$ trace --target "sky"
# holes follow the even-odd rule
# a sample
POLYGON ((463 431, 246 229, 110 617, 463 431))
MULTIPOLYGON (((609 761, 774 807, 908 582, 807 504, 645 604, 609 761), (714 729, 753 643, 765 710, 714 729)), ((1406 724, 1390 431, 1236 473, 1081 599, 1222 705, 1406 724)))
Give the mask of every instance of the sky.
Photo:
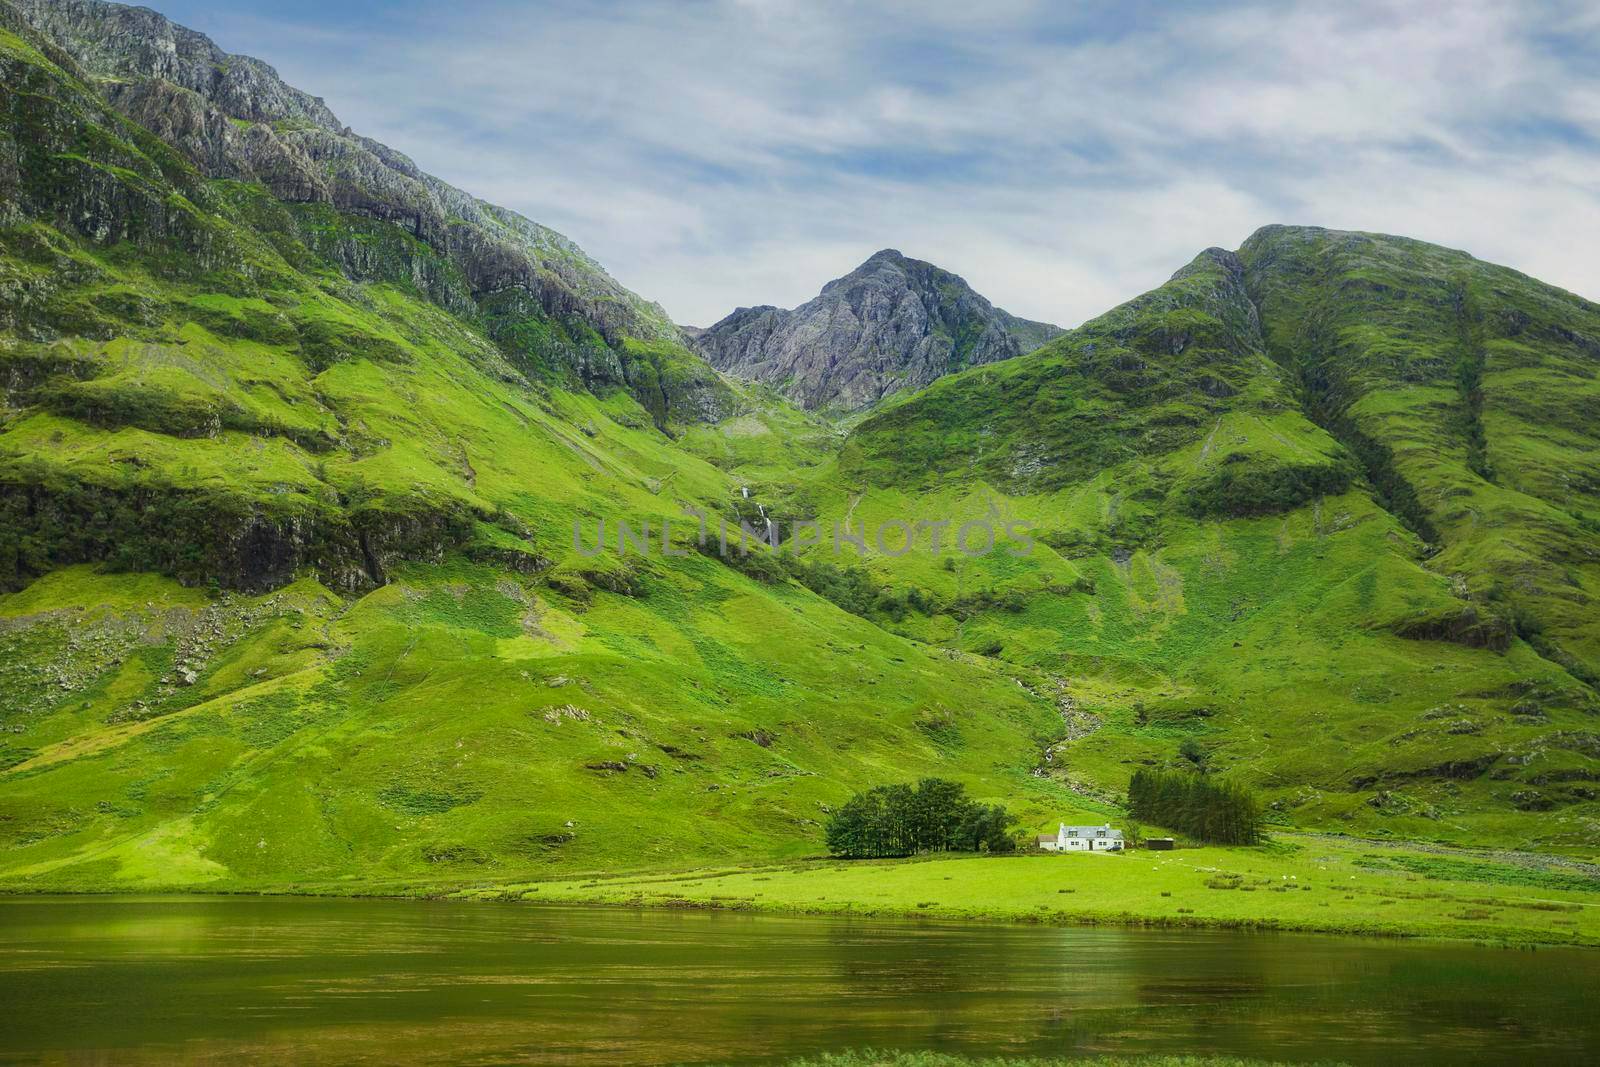
POLYGON ((663 304, 680 324, 707 325, 741 305, 797 305, 883 247, 959 272, 981 293, 1013 313, 1072 326, 1155 286, 1208 245, 1235 248, 1261 224, 1293 223, 1396 233, 1450 245, 1600 300, 1600 5, 1582 0, 1204 3, 977 0, 866 3, 829 0, 684 0, 404 3, 225 0, 143 0, 231 50, 271 62, 290 83, 324 98, 344 123, 411 156, 424 170, 571 236, 629 288, 663 304))

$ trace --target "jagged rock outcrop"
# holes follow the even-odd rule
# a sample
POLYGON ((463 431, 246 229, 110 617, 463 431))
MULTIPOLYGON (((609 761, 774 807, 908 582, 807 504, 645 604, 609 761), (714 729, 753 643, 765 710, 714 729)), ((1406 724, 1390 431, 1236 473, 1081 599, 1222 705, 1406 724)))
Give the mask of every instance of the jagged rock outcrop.
POLYGON ((769 306, 739 309, 709 328, 692 332, 691 340, 714 366, 735 375, 767 383, 804 407, 860 410, 899 390, 920 388, 953 371, 1016 356, 1062 332, 1056 326, 1018 318, 993 306, 957 275, 888 248, 877 253, 850 274, 826 284, 817 298, 790 311, 769 306))
POLYGON ((298 119, 338 131, 340 124, 322 101, 285 84, 270 66, 250 57, 228 55, 201 33, 176 24, 151 9, 85 0, 13 0, 26 19, 72 55, 85 72, 93 76, 115 78, 133 74, 160 79, 205 96, 229 114, 251 121, 298 119))
MULTIPOLYGON (((89 0, 17 0, 0 22, 24 32, 73 74, 90 82, 107 105, 182 154, 205 177, 257 182, 288 205, 327 205, 341 214, 393 224, 426 248, 440 263, 421 264, 415 250, 388 242, 377 258, 369 234, 302 212, 293 213, 305 242, 357 279, 412 283, 433 301, 459 314, 483 314, 491 336, 535 371, 578 376, 590 387, 622 386, 636 392, 662 423, 719 417, 728 405, 727 389, 710 370, 684 358, 665 376, 622 353, 629 339, 682 349, 686 341, 662 308, 625 289, 570 239, 504 208, 488 204, 420 170, 408 157, 343 125, 323 101, 284 83, 272 67, 254 58, 225 53, 208 38, 147 9, 89 0), (506 321, 505 308, 565 325, 560 331, 615 350, 573 358, 565 342, 506 321), (678 390, 661 401, 655 394, 663 376, 678 390)), ((171 206, 154 203, 129 211, 122 205, 92 205, 75 217, 120 220, 170 214, 171 206)), ((7 172, 29 172, 0 161, 0 189, 8 187, 7 172)), ((100 222, 109 237, 120 238, 115 222, 100 222)))

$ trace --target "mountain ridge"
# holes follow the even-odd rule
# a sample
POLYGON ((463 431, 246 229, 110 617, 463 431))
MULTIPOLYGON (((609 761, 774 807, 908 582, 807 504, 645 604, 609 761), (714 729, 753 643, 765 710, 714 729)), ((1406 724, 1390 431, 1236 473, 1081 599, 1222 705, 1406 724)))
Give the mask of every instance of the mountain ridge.
POLYGON ((446 310, 479 314, 496 342, 527 359, 536 371, 572 375, 602 387, 620 382, 648 399, 662 422, 714 417, 729 396, 715 376, 699 369, 665 310, 624 288, 570 239, 514 212, 486 203, 417 168, 407 156, 344 126, 322 100, 286 84, 271 66, 251 57, 230 55, 204 35, 180 26, 154 11, 95 0, 19 0, 10 22, 45 34, 95 79, 110 106, 182 152, 207 178, 262 182, 281 203, 324 207, 398 225, 432 255, 387 241, 388 248, 310 219, 303 236, 355 276, 409 281, 446 310), (661 381, 674 383, 658 399, 661 381), (643 343, 630 352, 627 338, 643 343), (529 316, 543 321, 530 331, 529 316))

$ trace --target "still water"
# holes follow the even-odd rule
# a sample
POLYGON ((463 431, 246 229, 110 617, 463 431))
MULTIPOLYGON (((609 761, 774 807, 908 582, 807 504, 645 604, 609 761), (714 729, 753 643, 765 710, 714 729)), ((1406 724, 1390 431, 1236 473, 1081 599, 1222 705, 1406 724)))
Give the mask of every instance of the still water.
POLYGON ((0 898, 0 1061, 83 1063, 746 1063, 864 1045, 1006 1055, 1205 1052, 1272 1059, 1421 1064, 1594 1062, 1600 1058, 1600 950, 1525 951, 1303 935, 1006 926, 472 903, 252 898, 0 898))

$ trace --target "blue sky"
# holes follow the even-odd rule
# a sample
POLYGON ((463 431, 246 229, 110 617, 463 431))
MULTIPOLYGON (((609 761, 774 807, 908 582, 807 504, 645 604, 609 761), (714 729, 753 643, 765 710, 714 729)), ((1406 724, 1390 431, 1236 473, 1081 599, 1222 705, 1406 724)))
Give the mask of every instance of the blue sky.
POLYGON ((808 0, 399 4, 151 0, 162 13, 275 65, 290 82, 325 99, 345 123, 410 155, 426 170, 572 236, 622 281, 689 324, 705 325, 741 304, 797 304, 883 246, 952 268, 1008 311, 1071 325, 1157 284, 1205 246, 1236 247, 1256 226, 1281 221, 1400 233, 1462 248, 1600 300, 1600 5, 1578 2, 1103 3, 994 0, 876 4, 808 0))

